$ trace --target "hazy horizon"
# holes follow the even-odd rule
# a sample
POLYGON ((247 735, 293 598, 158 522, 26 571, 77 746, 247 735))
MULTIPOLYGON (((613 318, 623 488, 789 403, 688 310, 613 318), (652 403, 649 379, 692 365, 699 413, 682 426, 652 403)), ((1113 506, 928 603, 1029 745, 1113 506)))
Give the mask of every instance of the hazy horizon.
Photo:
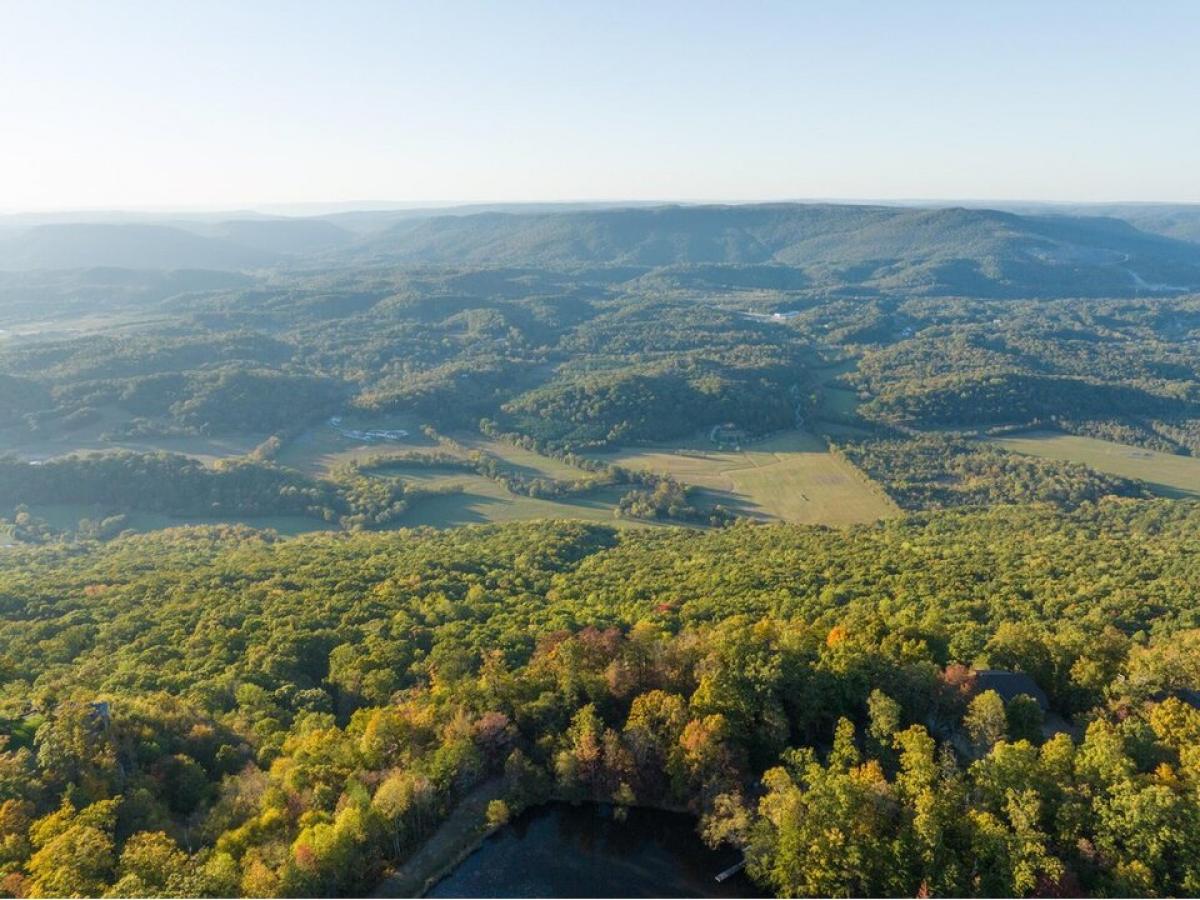
POLYGON ((0 116, 16 124, 0 147, 0 208, 10 212, 257 209, 318 203, 354 209, 383 204, 459 205, 522 202, 758 202, 810 197, 853 202, 912 202, 914 198, 981 198, 970 202, 1199 202, 1200 182, 1194 163, 1200 120, 1192 114, 1200 87, 1200 16, 1189 2, 1160 3, 1131 15, 1120 3, 1016 3, 996 8, 931 1, 897 6, 764 3, 736 8, 714 3, 559 5, 543 2, 358 3, 340 8, 314 3, 211 4, 173 7, 133 0, 100 6, 71 0, 0 5, 0 82, 18 89, 0 93, 0 116))
POLYGON ((202 205, 61 207, 13 209, 0 207, 0 217, 34 219, 97 216, 163 217, 176 216, 232 216, 247 214, 271 217, 297 218, 327 216, 342 213, 437 210, 508 207, 606 207, 610 208, 672 206, 734 206, 771 204, 922 207, 939 208, 953 207, 1006 209, 1022 207, 1149 207, 1200 206, 1200 201, 1180 201, 1125 199, 1102 199, 1083 201, 1018 198, 1013 199, 960 197, 932 198, 837 197, 781 197, 756 199, 732 198, 655 198, 651 199, 617 198, 612 199, 570 198, 559 200, 515 200, 379 201, 312 201, 202 205))

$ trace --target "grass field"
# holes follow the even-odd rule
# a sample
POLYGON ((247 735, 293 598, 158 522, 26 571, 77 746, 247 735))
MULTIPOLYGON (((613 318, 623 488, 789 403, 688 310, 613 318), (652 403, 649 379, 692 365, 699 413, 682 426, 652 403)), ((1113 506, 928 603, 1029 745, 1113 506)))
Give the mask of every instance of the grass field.
POLYGON ((34 435, 10 429, 0 432, 0 452, 13 454, 22 459, 41 460, 79 452, 101 452, 125 449, 142 452, 162 451, 187 455, 209 464, 219 459, 247 454, 265 438, 267 434, 249 435, 226 435, 210 437, 193 436, 126 439, 111 441, 101 440, 101 436, 133 418, 128 414, 112 408, 103 408, 97 421, 76 429, 48 428, 44 434, 34 435))
MULTIPOLYGON (((134 511, 127 514, 126 529, 141 532, 192 525, 240 524, 259 529, 273 529, 284 535, 292 535, 321 530, 327 530, 334 527, 319 519, 300 516, 236 516, 222 517, 188 516, 177 517, 151 512, 134 511)), ((73 530, 81 519, 102 517, 107 514, 91 506, 79 504, 36 504, 28 507, 32 515, 43 520, 55 529, 73 530)))
POLYGON ((1025 434, 990 439, 992 443, 1011 451, 1044 458, 1079 462, 1105 473, 1144 481, 1155 492, 1164 496, 1180 498, 1200 498, 1200 459, 1163 453, 1099 439, 1052 432, 1030 432, 1025 434))
POLYGON ((422 525, 449 527, 477 523, 516 521, 550 518, 583 520, 628 527, 646 526, 652 523, 615 518, 613 509, 626 487, 600 488, 584 497, 568 498, 557 500, 534 498, 510 494, 501 485, 477 475, 466 474, 443 481, 463 486, 463 492, 421 500, 396 526, 411 527, 422 525))
MULTIPOLYGON (((428 489, 459 487, 460 492, 419 500, 396 527, 422 526, 447 527, 476 523, 518 521, 546 518, 566 518, 626 526, 643 526, 649 523, 617 519, 612 512, 620 497, 629 488, 619 486, 599 488, 583 497, 556 499, 533 498, 510 493, 501 485, 480 475, 448 467, 419 467, 400 463, 381 470, 381 474, 400 477, 428 489)), ((567 466, 567 473, 577 476, 580 472, 567 466)))
POLYGON ((813 376, 821 388, 821 405, 814 415, 819 420, 845 423, 857 420, 857 410, 861 402, 856 391, 848 388, 839 379, 856 370, 859 360, 851 358, 832 365, 813 370, 813 376))
MULTIPOLYGON (((898 511, 847 464, 829 454, 821 437, 795 431, 776 436, 739 452, 714 450, 705 436, 670 445, 634 448, 599 456, 606 461, 666 473, 701 490, 700 505, 722 504, 741 515, 803 523, 842 524, 873 521, 898 511)), ((463 524, 553 518, 566 518, 643 528, 650 523, 615 518, 612 510, 629 486, 599 488, 586 496, 555 500, 512 494, 498 483, 471 472, 448 467, 430 468, 400 463, 380 471, 430 488, 457 487, 459 491, 418 501, 396 527, 422 526, 451 527, 463 524)), ((309 429, 282 447, 276 462, 319 477, 352 460, 420 450, 453 451, 450 444, 438 445, 420 432, 420 423, 400 416, 362 421, 345 420, 346 428, 403 428, 410 433, 403 441, 368 443, 348 438, 326 423, 309 429)), ((501 460, 504 467, 521 476, 574 481, 588 473, 547 456, 468 432, 451 435, 463 449, 483 451, 501 460)), ((297 517, 251 519, 179 518, 143 513, 130 514, 128 527, 140 531, 183 525, 239 521, 252 527, 273 528, 288 535, 331 527, 322 521, 297 517)), ((162 449, 187 454, 206 461, 249 452, 262 438, 246 437, 225 439, 185 438, 122 444, 133 449, 162 449)), ((28 458, 43 458, 77 450, 114 448, 84 432, 24 447, 28 458)), ((95 509, 63 506, 32 510, 57 528, 73 528, 80 518, 96 518, 95 509)))
POLYGON ((325 421, 311 428, 286 443, 276 457, 276 463, 316 476, 323 476, 338 466, 356 460, 360 460, 393 452, 433 448, 436 444, 420 432, 420 422, 405 416, 390 416, 361 420, 346 416, 342 425, 349 429, 405 429, 409 434, 404 441, 367 443, 346 438, 325 421))
POLYGON ((587 474, 586 473, 556 459, 500 441, 493 441, 480 435, 454 434, 453 438, 470 449, 483 451, 501 459, 507 468, 517 473, 532 477, 543 477, 552 479, 573 481, 587 474))
MULTIPOLYGON (((627 488, 600 488, 587 496, 554 500, 513 494, 496 482, 472 472, 449 467, 430 467, 407 465, 402 461, 379 470, 379 475, 396 476, 430 489, 458 487, 458 492, 420 500, 394 527, 452 527, 465 524, 529 520, 544 518, 565 518, 641 527, 647 523, 618 520, 612 510, 627 488)), ((291 443, 279 454, 278 462, 321 476, 341 463, 351 460, 415 450, 437 450, 453 453, 448 445, 438 445, 422 435, 416 422, 396 420, 350 425, 356 427, 404 428, 411 433, 407 441, 367 444, 350 441, 327 426, 313 429, 291 443)), ((469 450, 482 450, 502 460, 504 467, 522 476, 573 481, 588 474, 554 459, 476 434, 455 433, 452 439, 469 450)))
POLYGON ((824 387, 823 392, 823 408, 820 413, 838 420, 853 420, 857 415, 857 409, 860 403, 857 393, 851 390, 833 387, 824 387))
MULTIPOLYGON (((366 443, 347 438, 325 423, 310 429, 288 443, 277 456, 277 463, 317 476, 325 475, 342 463, 416 450, 454 452, 449 446, 438 444, 421 433, 419 421, 406 417, 395 416, 367 421, 344 420, 343 425, 348 428, 365 429, 371 428, 404 429, 410 433, 404 440, 372 443, 366 443)), ((575 480, 585 473, 562 462, 500 441, 494 441, 474 433, 465 432, 449 435, 456 442, 469 450, 481 450, 501 459, 508 469, 522 475, 560 480, 575 480)), ((419 474, 422 470, 414 467, 412 471, 419 474)))
POLYGON ((873 521, 899 512, 897 508, 869 485, 857 471, 829 453, 822 439, 806 432, 790 431, 759 442, 742 451, 720 451, 712 448, 703 437, 667 446, 632 448, 600 456, 606 461, 668 474, 681 482, 705 489, 714 501, 723 503, 741 514, 764 519, 778 519, 789 522, 839 525, 873 521))

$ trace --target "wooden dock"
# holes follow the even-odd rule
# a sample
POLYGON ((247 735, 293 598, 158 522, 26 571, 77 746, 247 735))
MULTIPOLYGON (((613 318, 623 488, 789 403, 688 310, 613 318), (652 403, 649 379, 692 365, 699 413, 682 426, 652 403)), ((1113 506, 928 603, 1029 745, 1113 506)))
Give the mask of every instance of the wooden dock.
POLYGON ((748 864, 744 856, 742 860, 719 873, 715 876, 715 880, 720 884, 742 870, 748 864))

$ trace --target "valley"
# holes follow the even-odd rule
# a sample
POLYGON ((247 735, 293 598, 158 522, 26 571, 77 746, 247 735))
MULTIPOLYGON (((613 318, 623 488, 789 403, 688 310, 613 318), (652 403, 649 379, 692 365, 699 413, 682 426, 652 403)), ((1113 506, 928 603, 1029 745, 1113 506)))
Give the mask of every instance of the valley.
POLYGON ((1081 214, 784 204, 354 214, 350 218, 33 227, 0 241, 0 278, 0 892, 7 895, 326 896, 425 891, 468 894, 602 890, 793 895, 1186 895, 1200 876, 1193 859, 1200 651, 1195 604, 1200 526, 1200 245, 1081 214), (716 888, 716 863, 746 866, 734 883, 716 888), (1162 853, 1131 838, 1152 831, 1162 853), (920 850, 934 828, 938 856, 920 850))

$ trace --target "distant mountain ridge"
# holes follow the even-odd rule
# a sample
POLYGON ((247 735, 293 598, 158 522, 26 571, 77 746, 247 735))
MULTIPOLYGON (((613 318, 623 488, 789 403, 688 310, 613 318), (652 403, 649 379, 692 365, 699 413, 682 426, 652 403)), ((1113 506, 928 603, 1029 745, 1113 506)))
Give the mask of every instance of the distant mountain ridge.
POLYGON ((614 266, 664 270, 715 267, 748 267, 787 270, 776 282, 833 291, 992 296, 1119 296, 1200 290, 1200 245, 1144 231, 1119 218, 1057 214, 1024 214, 986 209, 782 203, 749 205, 536 208, 478 212, 383 212, 300 218, 253 218, 214 222, 43 224, 0 239, 0 269, 64 269, 97 266, 165 270, 186 268, 242 271, 279 266, 409 265, 562 268, 614 266))
POLYGON ((800 269, 814 286, 1006 296, 1125 294, 1200 288, 1200 246, 1140 231, 1118 219, 1060 216, 1026 216, 992 210, 956 208, 934 209, 875 206, 770 204, 747 206, 687 206, 533 214, 496 213, 406 220, 352 248, 357 260, 424 264, 560 266, 601 264, 658 267, 709 265, 776 265, 800 269))
POLYGON ((277 254, 258 249, 246 243, 217 236, 204 236, 177 226, 161 224, 103 223, 39 225, 0 243, 0 269, 26 270, 37 269, 69 269, 99 267, 164 270, 189 269, 241 270, 267 265, 277 260, 277 254))

